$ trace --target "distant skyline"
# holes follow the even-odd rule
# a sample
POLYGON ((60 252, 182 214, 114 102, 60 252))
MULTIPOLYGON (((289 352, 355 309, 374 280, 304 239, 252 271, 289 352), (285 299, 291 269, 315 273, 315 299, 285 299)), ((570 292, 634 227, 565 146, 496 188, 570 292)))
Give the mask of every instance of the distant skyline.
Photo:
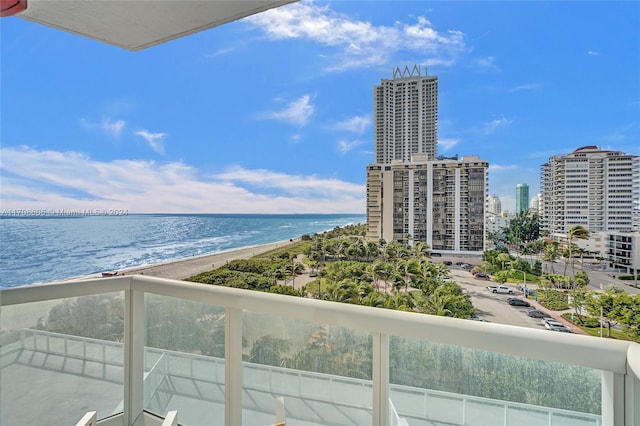
POLYGON ((640 2, 474 2, 356 1, 320 2, 302 1, 135 53, 14 17, 0 20, 1 85, 0 112, 0 203, 2 209, 126 209, 132 213, 365 213, 366 165, 373 162, 373 88, 383 79, 390 79, 394 68, 419 65, 438 77, 439 97, 438 155, 476 155, 489 162, 489 194, 499 195, 503 211, 515 212, 515 185, 526 182, 532 197, 539 192, 540 168, 553 155, 567 154, 582 146, 591 145, 638 155, 640 151, 640 2))

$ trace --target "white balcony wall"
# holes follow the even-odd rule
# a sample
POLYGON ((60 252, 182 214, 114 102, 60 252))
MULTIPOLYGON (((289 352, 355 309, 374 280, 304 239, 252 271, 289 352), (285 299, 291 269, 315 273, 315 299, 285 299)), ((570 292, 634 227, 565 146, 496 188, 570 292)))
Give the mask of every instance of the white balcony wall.
POLYGON ((27 286, 0 291, 1 358, 0 425, 38 423, 37 415, 47 414, 47 424, 73 424, 88 411, 96 410, 103 425, 159 424, 168 411, 177 410, 180 424, 240 425, 276 423, 276 400, 284 400, 287 425, 429 425, 443 422, 460 425, 634 425, 640 421, 640 345, 634 343, 365 307, 139 276, 27 286), (505 386, 516 384, 515 392, 499 393, 501 383, 505 386), (32 405, 14 403, 19 388, 21 401, 28 399, 32 405), (562 399, 565 393, 577 391, 572 398, 562 399))

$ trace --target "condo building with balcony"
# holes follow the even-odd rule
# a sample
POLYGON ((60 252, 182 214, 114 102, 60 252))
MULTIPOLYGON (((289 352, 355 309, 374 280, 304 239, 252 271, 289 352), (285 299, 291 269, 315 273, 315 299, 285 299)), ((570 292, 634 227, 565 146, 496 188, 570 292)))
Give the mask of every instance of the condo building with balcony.
POLYGON ((640 163, 640 157, 623 153, 619 151, 603 150, 595 146, 586 146, 577 149, 570 154, 551 157, 542 167, 541 174, 542 206, 542 226, 550 235, 567 233, 572 226, 581 225, 591 232, 612 231, 630 231, 638 226, 633 222, 638 206, 640 163))
POLYGON ((502 211, 502 208, 501 201, 498 195, 494 194, 492 194, 488 196, 487 201, 487 213, 493 215, 501 215, 502 211))
POLYGON ((542 195, 543 194, 539 193, 534 196, 531 199, 529 207, 533 212, 539 213, 542 209, 541 210, 542 195))
POLYGON ((416 65, 411 70, 407 67, 394 69, 392 80, 382 79, 380 85, 374 87, 374 156, 376 164, 389 164, 393 161, 411 161, 412 154, 425 154, 428 160, 434 160, 436 155, 438 111, 438 80, 436 76, 422 75, 420 67, 416 65))
POLYGON ((427 160, 426 156, 414 155, 411 162, 393 162, 389 165, 372 164, 367 167, 367 212, 368 238, 377 239, 405 241, 409 240, 426 242, 432 250, 439 252, 463 252, 479 254, 484 250, 485 228, 485 199, 487 191, 487 175, 488 163, 476 156, 463 157, 458 160, 427 160))
POLYGON ((419 66, 393 69, 393 80, 382 79, 380 84, 374 87, 374 163, 367 166, 367 238, 373 240, 413 242, 420 241, 427 243, 432 250, 439 252, 462 252, 478 254, 484 250, 486 197, 488 184, 488 163, 475 156, 448 158, 436 155, 438 112, 438 76, 423 75, 419 66))

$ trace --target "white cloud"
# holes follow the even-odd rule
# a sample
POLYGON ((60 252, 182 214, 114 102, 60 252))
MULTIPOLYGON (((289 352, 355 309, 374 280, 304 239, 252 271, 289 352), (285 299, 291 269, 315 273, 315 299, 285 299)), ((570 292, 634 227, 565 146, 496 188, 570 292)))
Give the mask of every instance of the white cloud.
POLYGON ((329 60, 325 70, 337 72, 351 69, 389 63, 393 54, 404 51, 415 57, 423 57, 427 61, 435 61, 439 63, 450 63, 465 48, 464 35, 459 31, 440 32, 433 28, 430 22, 425 17, 418 17, 415 23, 411 24, 397 22, 392 26, 377 26, 368 21, 356 20, 331 10, 329 6, 319 6, 310 1, 302 1, 254 15, 244 20, 262 30, 269 38, 276 40, 291 39, 310 40, 326 47, 328 51, 321 54, 329 60))
POLYGON ((212 175, 217 180, 237 183, 246 183, 259 187, 275 189, 293 195, 301 195, 307 197, 311 195, 323 198, 329 196, 330 199, 333 195, 341 195, 360 196, 364 194, 364 186, 334 179, 326 179, 315 176, 302 176, 276 172, 260 169, 252 170, 243 168, 239 166, 228 167, 226 171, 212 175))
POLYGON ((519 166, 515 165, 506 165, 490 164, 489 167, 489 171, 492 172, 504 171, 517 170, 519 166))
POLYGON ((340 140, 338 143, 338 148, 341 154, 345 154, 363 143, 364 142, 360 140, 348 141, 340 140))
POLYGON ((600 52, 596 51, 589 50, 587 53, 588 55, 593 56, 599 56, 600 54, 600 52))
POLYGON ((506 127, 510 125, 512 121, 503 116, 492 120, 483 124, 483 132, 486 134, 490 134, 494 132, 500 128, 506 127))
POLYGON ((460 141, 460 139, 454 138, 439 138, 437 144, 439 148, 443 148, 441 149, 446 152, 448 151, 457 145, 460 141))
POLYGON ((112 121, 110 117, 105 117, 101 124, 101 128, 106 132, 116 138, 118 138, 122 132, 122 131, 126 124, 124 120, 118 120, 112 121))
POLYGON ((371 124, 371 118, 368 116, 355 116, 335 124, 334 128, 338 130, 342 130, 357 134, 362 135, 371 124))
POLYGON ((110 116, 104 117, 100 123, 82 117, 79 121, 82 126, 86 129, 90 131, 94 131, 97 129, 101 131, 111 137, 118 139, 127 123, 123 120, 119 119, 113 120, 110 116))
POLYGON ((204 58, 206 59, 210 59, 225 55, 226 55, 235 51, 235 47, 228 47, 226 48, 221 48, 212 53, 204 54, 204 58))
POLYGON ((629 139, 634 140, 629 136, 637 132, 636 129, 637 125, 634 123, 630 123, 630 124, 619 126, 608 133, 600 137, 601 140, 608 143, 620 143, 625 141, 629 139))
POLYGON ((265 116, 266 118, 284 121, 296 125, 303 126, 307 124, 314 111, 314 105, 312 104, 310 95, 305 95, 300 98, 289 103, 283 110, 267 113, 265 116))
POLYGON ((135 135, 141 136, 154 151, 160 154, 164 154, 164 147, 163 140, 167 135, 164 133, 151 133, 145 129, 134 132, 135 135))
POLYGON ((360 213, 365 211, 365 185, 314 176, 293 175, 265 170, 251 170, 233 166, 223 172, 206 176, 191 166, 178 162, 158 163, 151 161, 131 160, 97 161, 83 154, 72 152, 40 151, 26 147, 18 148, 1 148, 0 153, 3 178, 2 204, 4 209, 126 209, 131 213, 297 213, 360 213))
POLYGON ((541 89, 542 85, 538 83, 526 83, 528 84, 524 84, 512 87, 513 88, 508 89, 508 92, 512 93, 522 91, 536 91, 541 89))
POLYGON ((476 66, 482 69, 498 71, 500 70, 498 66, 495 63, 495 57, 491 56, 487 56, 489 57, 475 58, 474 62, 476 66))

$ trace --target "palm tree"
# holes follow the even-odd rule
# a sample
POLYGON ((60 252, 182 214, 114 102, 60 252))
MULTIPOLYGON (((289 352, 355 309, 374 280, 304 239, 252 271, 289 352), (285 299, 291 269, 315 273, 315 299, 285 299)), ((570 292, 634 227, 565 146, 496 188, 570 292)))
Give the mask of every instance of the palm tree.
POLYGON ((497 261, 501 263, 501 270, 504 270, 505 268, 504 264, 506 263, 504 262, 508 262, 511 260, 511 256, 509 254, 505 253, 501 253, 497 255, 496 260, 497 261))
POLYGON ((376 242, 372 241, 370 241, 366 243, 367 249, 367 260, 370 260, 371 257, 376 258, 377 258, 380 251, 379 246, 376 242))
POLYGON ((403 293, 395 293, 394 295, 386 297, 383 303, 383 307, 390 309, 406 311, 414 311, 415 307, 415 301, 413 293, 401 292, 403 293))
MULTIPOLYGON (((551 274, 554 274, 555 272, 553 265, 556 261, 558 257, 558 248, 556 243, 548 243, 544 250, 543 257, 543 261, 551 263, 551 274)), ((545 267, 545 272, 550 272, 546 270, 546 264, 545 267)))
POLYGON ((396 264, 396 269, 398 274, 402 276, 405 284, 405 290, 408 291, 409 283, 413 274, 419 270, 419 264, 416 260, 412 259, 407 260, 405 259, 400 259, 396 264))
POLYGON ((587 240, 590 238, 590 234, 587 229, 580 225, 576 225, 569 229, 568 235, 569 239, 569 261, 572 266, 572 275, 575 276, 574 264, 572 260, 573 252, 576 248, 573 247, 573 240, 580 239, 587 240))
POLYGON ((380 280, 379 267, 380 263, 381 262, 377 261, 376 262, 370 263, 366 265, 365 271, 367 275, 371 280, 376 290, 376 292, 379 292, 380 288, 379 287, 379 278, 380 280))
POLYGON ((383 306, 386 295, 373 292, 368 294, 362 299, 361 304, 361 305, 365 306, 374 307, 379 307, 383 306))
POLYGON ((300 274, 304 271, 304 267, 301 263, 297 262, 294 262, 294 263, 286 265, 285 266, 287 273, 291 276, 292 280, 292 287, 295 288, 295 276, 300 274))
MULTIPOLYGON (((570 228, 568 233, 569 237, 569 261, 571 262, 572 270, 572 276, 575 280, 575 270, 572 257, 573 257, 573 239, 579 239, 588 240, 590 236, 589 230, 580 225, 576 225, 570 228)), ((576 298, 577 283, 572 283, 573 291, 573 296, 574 300, 578 300, 576 298)))
POLYGON ((413 254, 415 258, 421 259, 424 257, 428 257, 429 255, 430 249, 429 245, 425 242, 421 241, 416 241, 418 242, 414 242, 413 249, 413 254))

